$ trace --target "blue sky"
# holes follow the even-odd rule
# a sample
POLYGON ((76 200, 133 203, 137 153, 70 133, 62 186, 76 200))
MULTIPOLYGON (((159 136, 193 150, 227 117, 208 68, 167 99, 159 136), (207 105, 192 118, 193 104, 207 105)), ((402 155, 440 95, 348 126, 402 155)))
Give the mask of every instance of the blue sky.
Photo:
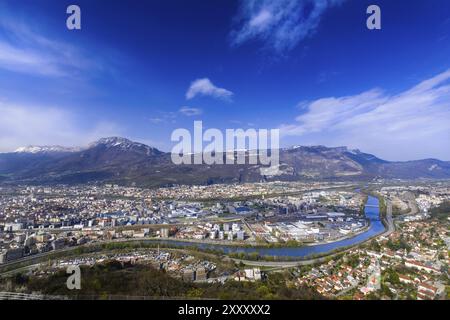
POLYGON ((446 0, 389 1, 341 0, 235 0, 168 0, 88 1, 40 0, 0 1, 0 151, 10 151, 24 145, 84 145, 101 137, 117 135, 143 142, 167 151, 171 149, 170 135, 175 128, 193 129, 193 120, 203 120, 205 128, 281 128, 282 146, 320 144, 330 146, 348 145, 390 160, 429 158, 450 159, 450 3, 446 0), (70 31, 66 28, 66 7, 71 4, 79 4, 82 14, 82 30, 70 31), (380 5, 382 13, 382 30, 369 31, 366 27, 366 8, 371 4, 380 5))

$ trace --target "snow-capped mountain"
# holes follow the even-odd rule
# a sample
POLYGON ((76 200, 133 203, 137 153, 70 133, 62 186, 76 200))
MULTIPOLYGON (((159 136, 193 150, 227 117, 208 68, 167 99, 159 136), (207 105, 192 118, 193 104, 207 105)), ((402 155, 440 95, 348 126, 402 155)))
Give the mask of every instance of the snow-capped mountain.
POLYGON ((106 138, 103 138, 89 145, 88 148, 89 149, 100 147, 107 148, 112 148, 117 149, 123 151, 128 151, 142 153, 148 155, 153 155, 161 153, 160 151, 155 148, 146 145, 141 143, 132 141, 128 139, 120 137, 110 137, 106 138))
POLYGON ((14 153, 27 153, 31 154, 50 153, 72 153, 94 148, 98 147, 119 149, 123 151, 131 151, 143 153, 149 155, 156 153, 158 153, 158 150, 141 143, 131 141, 125 138, 117 137, 110 137, 106 138, 102 138, 95 142, 91 143, 86 147, 65 147, 56 145, 52 146, 36 146, 32 145, 24 147, 21 147, 15 150, 14 153))
POLYGON ((73 148, 58 146, 28 146, 26 147, 20 147, 13 152, 18 153, 30 153, 34 154, 41 153, 66 153, 77 152, 83 149, 81 148, 71 147, 73 148))
MULTIPOLYGON (((16 152, 0 154, 0 182, 43 183, 62 183, 67 184, 106 181, 124 184, 151 186, 182 184, 236 183, 260 181, 264 179, 271 181, 282 180, 291 181, 315 179, 350 179, 371 180, 377 177, 389 179, 450 179, 450 162, 429 159, 403 162, 393 162, 380 159, 373 155, 344 147, 308 146, 298 146, 280 149, 280 165, 281 175, 272 177, 268 172, 263 178, 260 173, 261 166, 248 164, 220 165, 176 165, 172 162, 170 154, 144 144, 118 137, 101 138, 85 148, 67 148, 56 146, 19 148, 16 152)), ((247 156, 253 155, 253 151, 246 151, 247 156)), ((229 152, 223 156, 229 157, 229 152)))

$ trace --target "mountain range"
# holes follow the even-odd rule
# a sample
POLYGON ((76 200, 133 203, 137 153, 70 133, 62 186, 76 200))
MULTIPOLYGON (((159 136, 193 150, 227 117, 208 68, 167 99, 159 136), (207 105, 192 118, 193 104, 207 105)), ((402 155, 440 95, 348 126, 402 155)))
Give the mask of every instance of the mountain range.
MULTIPOLYGON (((383 160, 373 155, 356 150, 351 150, 346 147, 302 146, 280 149, 280 174, 276 176, 261 176, 260 171, 261 165, 206 165, 174 165, 171 159, 171 154, 146 145, 118 137, 100 139, 85 148, 68 148, 56 146, 33 146, 20 148, 10 153, 0 153, 0 183, 49 184, 76 184, 94 182, 107 182, 125 185, 150 186, 166 186, 178 184, 202 184, 256 182, 261 181, 338 180, 363 180, 368 181, 379 178, 388 179, 450 179, 450 162, 429 159, 401 162, 395 162, 383 160)), ((237 156, 232 152, 227 152, 223 157, 237 156)))

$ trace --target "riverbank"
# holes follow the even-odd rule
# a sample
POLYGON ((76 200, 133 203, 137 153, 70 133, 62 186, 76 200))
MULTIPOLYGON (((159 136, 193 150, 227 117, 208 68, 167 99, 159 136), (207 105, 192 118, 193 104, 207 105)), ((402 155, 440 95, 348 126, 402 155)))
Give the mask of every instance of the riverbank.
POLYGON ((357 232, 355 233, 351 233, 342 237, 331 240, 324 241, 310 242, 301 242, 293 240, 289 242, 267 243, 268 242, 261 243, 263 242, 223 241, 212 240, 206 239, 194 239, 162 238, 156 237, 143 239, 145 240, 164 241, 183 242, 187 242, 197 244, 205 244, 219 246, 250 248, 262 249, 267 248, 267 249, 274 248, 290 248, 323 245, 345 240, 350 239, 363 233, 367 231, 370 227, 370 220, 367 225, 357 232))

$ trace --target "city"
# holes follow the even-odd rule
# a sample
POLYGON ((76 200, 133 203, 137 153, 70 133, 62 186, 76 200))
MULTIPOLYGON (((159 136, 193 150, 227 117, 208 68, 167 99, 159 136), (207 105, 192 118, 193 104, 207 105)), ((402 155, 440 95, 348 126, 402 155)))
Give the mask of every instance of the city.
POLYGON ((14 270, 25 271, 31 277, 47 277, 72 264, 91 267, 113 261, 124 263, 149 265, 157 270, 166 270, 170 275, 183 281, 199 283, 255 281, 263 283, 276 274, 281 274, 286 286, 312 288, 324 297, 342 299, 443 299, 448 297, 449 257, 449 217, 438 213, 450 200, 450 183, 444 181, 415 183, 396 181, 382 181, 363 186, 356 182, 334 183, 251 183, 239 185, 183 186, 169 188, 147 189, 114 185, 56 186, 9 186, 0 188, 0 269, 6 278, 16 274, 14 270), (380 207, 380 216, 388 214, 393 216, 394 230, 373 235, 344 248, 337 247, 317 255, 298 257, 264 255, 264 250, 288 248, 313 248, 323 244, 331 244, 366 233, 371 223, 364 214, 367 193, 383 199, 384 209, 380 207), (197 257, 205 244, 215 250, 211 261, 197 257), (259 255, 245 253, 238 248, 261 248, 259 255), (85 247, 85 254, 70 258, 71 252, 85 247), (226 253, 220 251, 222 247, 236 249, 226 253))

